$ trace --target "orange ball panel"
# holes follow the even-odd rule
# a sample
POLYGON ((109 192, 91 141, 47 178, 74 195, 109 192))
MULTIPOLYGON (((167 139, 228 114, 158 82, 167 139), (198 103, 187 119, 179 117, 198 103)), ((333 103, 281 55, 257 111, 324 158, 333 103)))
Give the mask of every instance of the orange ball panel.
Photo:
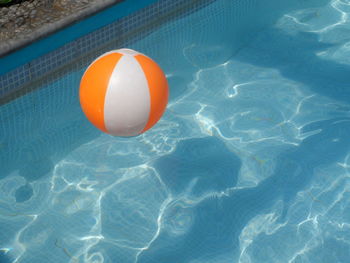
POLYGON ((122 54, 116 53, 110 53, 98 59, 92 63, 83 76, 80 85, 80 101, 83 111, 87 117, 90 122, 91 122, 98 128, 104 132, 107 132, 104 121, 104 108, 106 91, 108 87, 109 81, 113 71, 117 63, 122 56, 122 54))
POLYGON ((151 128, 161 117, 165 111, 168 100, 168 85, 167 80, 163 71, 154 61, 147 57, 143 55, 136 55, 135 58, 141 66, 145 74, 148 84, 150 93, 151 105, 150 110, 150 114, 148 122, 142 132, 144 132, 151 128))

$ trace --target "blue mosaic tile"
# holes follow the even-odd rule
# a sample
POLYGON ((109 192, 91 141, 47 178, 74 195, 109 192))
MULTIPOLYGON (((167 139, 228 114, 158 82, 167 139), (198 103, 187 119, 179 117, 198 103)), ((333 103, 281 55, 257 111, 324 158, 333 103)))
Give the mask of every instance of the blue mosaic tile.
POLYGON ((12 71, 7 74, 0 76, 0 98, 6 96, 12 92, 14 92, 20 89, 22 85, 30 81, 31 78, 30 73, 29 66, 30 65, 26 64, 20 67, 19 67, 12 71))
POLYGON ((57 68, 68 63, 74 59, 77 55, 77 42, 71 42, 56 50, 34 60, 28 63, 29 65, 32 80, 44 75, 44 74, 57 68))

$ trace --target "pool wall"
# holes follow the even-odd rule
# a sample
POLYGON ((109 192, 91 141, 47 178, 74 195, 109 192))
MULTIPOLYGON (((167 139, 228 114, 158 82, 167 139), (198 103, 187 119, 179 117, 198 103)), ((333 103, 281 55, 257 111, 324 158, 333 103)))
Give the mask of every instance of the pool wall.
MULTIPOLYGON (((165 26, 168 22, 185 17, 211 4, 217 3, 217 0, 126 0, 45 38, 0 59, 0 106, 35 89, 41 85, 35 85, 36 82, 45 79, 49 81, 59 77, 68 72, 74 70, 73 64, 82 68, 88 65, 97 56, 111 49, 127 47, 150 34, 160 27, 165 26)), ((211 48, 216 46, 231 51, 223 56, 227 59, 234 54, 253 37, 256 32, 276 22, 277 18, 285 11, 296 8, 300 5, 304 5, 304 1, 300 0, 293 2, 286 0, 273 0, 264 3, 258 0, 223 0, 219 9, 212 16, 222 21, 217 22, 225 29, 209 26, 208 31, 212 33, 205 32, 197 25, 199 32, 191 25, 192 36, 185 36, 189 45, 202 44, 190 42, 199 40, 203 43, 209 43, 206 48, 200 47, 196 52, 196 59, 201 58, 205 54, 218 56, 211 48), (226 11, 232 15, 224 21, 219 13, 228 6, 232 6, 226 11), (217 39, 207 39, 211 35, 215 35, 217 39)), ((317 4, 320 0, 310 0, 309 5, 317 4)), ((210 61, 211 59, 206 57, 205 60, 210 61)), ((200 19, 207 20, 205 16, 200 19)))
POLYGON ((129 0, 115 5, 95 15, 32 44, 7 56, 0 58, 0 65, 1 69, 0 78, 0 105, 31 91, 27 88, 28 84, 41 78, 51 72, 59 70, 81 57, 86 58, 88 64, 96 53, 103 52, 105 47, 116 41, 117 36, 118 46, 123 47, 141 38, 166 21, 182 15, 187 15, 215 0, 151 0, 137 1, 129 0), (93 56, 87 55, 93 52, 93 56))

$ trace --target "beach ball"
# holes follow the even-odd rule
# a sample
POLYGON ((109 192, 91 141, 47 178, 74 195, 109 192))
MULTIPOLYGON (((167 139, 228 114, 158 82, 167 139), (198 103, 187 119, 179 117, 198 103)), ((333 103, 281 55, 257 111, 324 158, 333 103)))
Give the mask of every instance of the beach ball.
POLYGON ((79 96, 82 109, 89 121, 102 131, 117 136, 136 136, 146 131, 156 124, 163 114, 165 110, 168 100, 168 85, 166 77, 161 68, 150 58, 145 55, 130 49, 119 49, 104 54, 92 62, 86 70, 81 80, 79 96))

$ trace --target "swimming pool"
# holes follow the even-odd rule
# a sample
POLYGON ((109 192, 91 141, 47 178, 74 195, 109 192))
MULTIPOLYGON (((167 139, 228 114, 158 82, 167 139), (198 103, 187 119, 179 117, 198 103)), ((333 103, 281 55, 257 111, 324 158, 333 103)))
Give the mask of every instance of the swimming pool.
POLYGON ((350 257, 350 201, 349 158, 350 108, 349 99, 350 73, 349 22, 350 2, 346 0, 284 1, 241 1, 217 0, 208 2, 190 12, 179 12, 174 18, 162 20, 146 33, 127 42, 129 47, 149 55, 164 69, 170 83, 170 101, 166 112, 161 121, 147 133, 134 138, 117 138, 101 133, 88 122, 81 111, 77 95, 79 82, 85 67, 98 52, 120 47, 118 36, 108 31, 110 41, 100 44, 87 54, 47 75, 27 84, 24 95, 10 101, 0 107, 0 249, 0 262, 113 262, 197 263, 300 262, 347 262, 350 257))

